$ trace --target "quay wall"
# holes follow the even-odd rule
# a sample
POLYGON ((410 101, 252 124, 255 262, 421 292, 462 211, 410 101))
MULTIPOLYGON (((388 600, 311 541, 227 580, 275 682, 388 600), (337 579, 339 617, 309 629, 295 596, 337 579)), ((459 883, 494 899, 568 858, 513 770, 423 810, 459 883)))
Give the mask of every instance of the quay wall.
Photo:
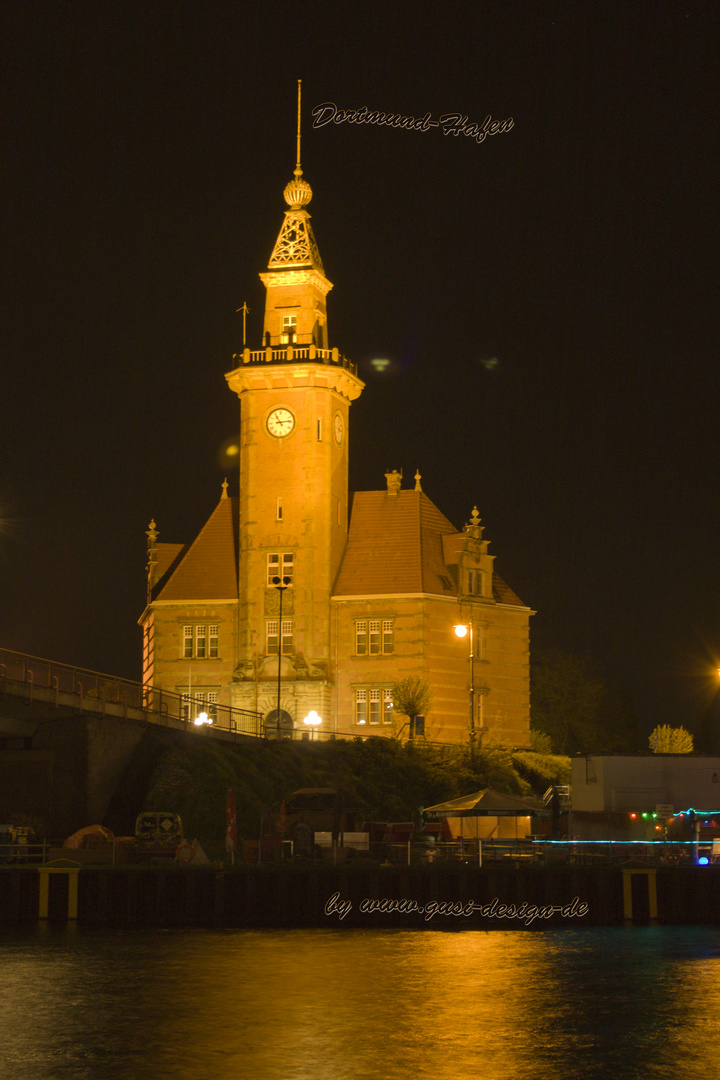
MULTIPOLYGON (((628 923, 720 924, 720 867, 660 867, 655 870, 608 867, 499 868, 491 867, 308 867, 289 864, 239 868, 111 867, 76 869, 77 923, 81 927, 126 929, 200 927, 271 928, 528 929, 527 919, 501 911, 498 905, 542 909, 543 915, 533 917, 528 928, 600 926, 628 923), (393 910, 369 910, 371 901, 398 901, 393 910)), ((39 922, 42 867, 0 867, 0 928, 39 922)), ((47 875, 46 902, 48 922, 62 923, 68 921, 71 874, 54 871, 47 875)))

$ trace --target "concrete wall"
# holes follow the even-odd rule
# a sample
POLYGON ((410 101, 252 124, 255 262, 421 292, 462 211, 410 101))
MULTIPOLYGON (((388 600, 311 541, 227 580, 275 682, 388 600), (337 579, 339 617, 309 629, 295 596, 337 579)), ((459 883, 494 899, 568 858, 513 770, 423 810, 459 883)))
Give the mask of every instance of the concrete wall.
POLYGON ((675 813, 688 809, 715 810, 720 808, 720 758, 691 755, 653 755, 643 756, 590 756, 572 759, 572 811, 591 812, 655 811, 658 804, 670 805, 675 813))

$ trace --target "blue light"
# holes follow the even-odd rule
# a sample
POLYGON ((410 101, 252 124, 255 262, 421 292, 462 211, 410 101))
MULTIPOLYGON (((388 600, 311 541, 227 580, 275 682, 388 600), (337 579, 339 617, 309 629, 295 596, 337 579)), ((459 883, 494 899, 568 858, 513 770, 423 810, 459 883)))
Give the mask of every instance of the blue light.
POLYGON ((708 857, 702 857, 698 859, 698 864, 701 865, 708 865, 709 861, 708 857))

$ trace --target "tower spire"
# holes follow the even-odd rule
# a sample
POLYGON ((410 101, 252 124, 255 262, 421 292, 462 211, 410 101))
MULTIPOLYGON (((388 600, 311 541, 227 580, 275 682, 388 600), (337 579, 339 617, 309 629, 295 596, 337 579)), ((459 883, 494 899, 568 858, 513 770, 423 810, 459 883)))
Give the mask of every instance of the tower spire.
POLYGON ((298 80, 297 149, 297 159, 293 179, 284 188, 284 197, 289 209, 285 214, 285 219, 271 256, 268 269, 272 270, 288 268, 311 267, 324 273, 322 263, 310 222, 310 216, 306 208, 312 198, 312 190, 308 182, 302 178, 301 155, 301 80, 298 80))
POLYGON ((298 100, 297 123, 297 159, 295 171, 295 175, 298 180, 302 176, 301 161, 301 80, 298 80, 298 100))
POLYGON ((268 264, 268 271, 260 276, 267 290, 263 337, 263 346, 306 345, 322 349, 328 349, 326 303, 325 298, 332 286, 325 276, 323 265, 314 235, 307 207, 312 198, 312 188, 303 177, 301 161, 301 80, 297 82, 297 116, 296 161, 293 178, 284 188, 284 198, 288 207, 268 264))

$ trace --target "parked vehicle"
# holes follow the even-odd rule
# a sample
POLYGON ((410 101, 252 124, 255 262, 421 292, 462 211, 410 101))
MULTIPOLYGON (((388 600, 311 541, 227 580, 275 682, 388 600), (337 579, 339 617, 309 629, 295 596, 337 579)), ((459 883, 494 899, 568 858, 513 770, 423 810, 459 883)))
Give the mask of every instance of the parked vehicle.
POLYGON ((144 857, 165 857, 174 858, 179 847, 184 841, 183 827, 180 816, 173 812, 158 812, 153 811, 140 813, 136 819, 135 836, 135 851, 137 856, 144 857))

